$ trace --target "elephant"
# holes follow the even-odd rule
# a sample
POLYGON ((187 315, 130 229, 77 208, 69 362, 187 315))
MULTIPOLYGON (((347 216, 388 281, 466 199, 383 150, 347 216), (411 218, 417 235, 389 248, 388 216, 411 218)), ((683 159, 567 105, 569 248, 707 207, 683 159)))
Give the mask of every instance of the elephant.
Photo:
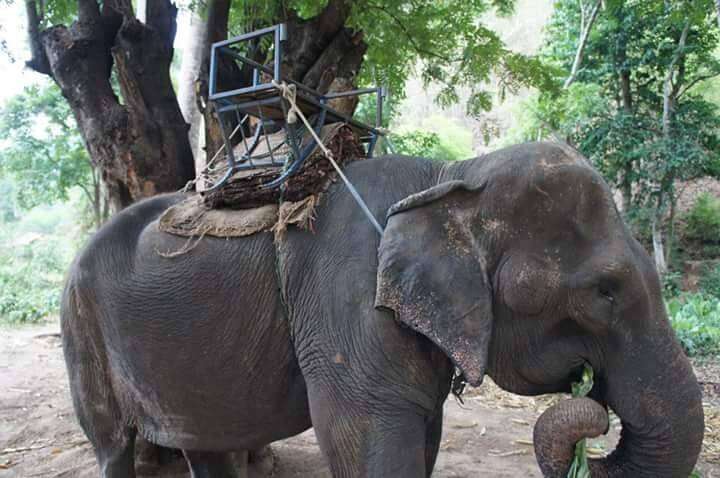
POLYGON ((137 434, 154 444, 182 450, 194 478, 233 476, 225 456, 233 450, 252 450, 312 428, 334 477, 430 477, 440 448, 444 403, 457 379, 478 387, 487 373, 503 390, 522 395, 568 392, 587 364, 595 370, 595 385, 588 398, 560 403, 544 415, 535 430, 536 457, 545 476, 565 477, 575 440, 606 431, 608 407, 620 417, 623 428, 619 446, 606 458, 592 461, 593 477, 688 477, 697 461, 703 437, 704 421, 699 385, 667 319, 658 273, 644 248, 635 240, 615 206, 611 189, 583 156, 567 145, 531 143, 506 148, 471 160, 448 162, 392 155, 348 164, 345 172, 384 229, 379 235, 341 182, 330 186, 316 209, 313 231, 291 227, 281 236, 268 232, 232 239, 205 237, 183 254, 162 254, 181 249, 187 240, 158 230, 160 213, 187 197, 180 193, 151 198, 123 210, 99 230, 73 263, 63 294, 61 316, 63 347, 76 416, 94 448, 103 478, 134 477, 133 445, 137 434))

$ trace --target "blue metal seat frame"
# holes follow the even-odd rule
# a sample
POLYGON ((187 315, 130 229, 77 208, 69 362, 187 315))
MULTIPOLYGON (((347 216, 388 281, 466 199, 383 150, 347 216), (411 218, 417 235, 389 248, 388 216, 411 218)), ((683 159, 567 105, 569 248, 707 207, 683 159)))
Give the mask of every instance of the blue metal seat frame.
POLYGON ((281 176, 263 186, 270 188, 279 187, 298 171, 317 146, 312 138, 304 147, 302 128, 295 123, 287 121, 290 105, 276 85, 283 83, 294 86, 296 93, 295 101, 299 109, 308 117, 312 117, 313 128, 318 137, 324 124, 341 121, 352 127, 366 146, 366 155, 371 158, 381 133, 383 99, 385 95, 384 87, 368 88, 336 93, 321 94, 300 83, 284 78, 281 71, 282 45, 287 39, 287 30, 283 23, 212 44, 209 80, 209 100, 213 106, 220 124, 227 158, 227 173, 208 190, 214 190, 225 184, 236 171, 263 168, 283 168, 281 176), (374 128, 343 114, 328 106, 328 101, 336 98, 361 95, 376 94, 376 115, 374 128), (219 54, 253 68, 253 85, 227 91, 217 91, 217 79, 219 54), (266 36, 273 36, 273 59, 271 68, 244 56, 233 47, 266 36), (231 122, 227 120, 227 115, 234 115, 246 151, 240 159, 236 158, 232 143, 232 133, 228 133, 231 122), (268 129, 272 126, 280 126, 284 131, 286 141, 273 148, 268 141, 268 129), (252 156, 263 138, 267 141, 267 157, 259 158, 252 156), (289 147, 290 154, 280 163, 273 153, 285 144, 289 147), (250 118, 256 119, 255 129, 249 139, 243 131, 250 118), (261 82, 261 71, 273 79, 268 82, 261 82))

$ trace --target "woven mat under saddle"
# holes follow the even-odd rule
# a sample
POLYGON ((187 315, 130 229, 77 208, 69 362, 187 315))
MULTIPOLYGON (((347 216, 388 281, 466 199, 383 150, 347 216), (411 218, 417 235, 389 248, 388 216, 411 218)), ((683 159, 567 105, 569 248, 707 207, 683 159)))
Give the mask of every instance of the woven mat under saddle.
POLYGON ((187 199, 168 208, 159 219, 158 227, 161 231, 180 236, 201 238, 205 236, 223 237, 243 237, 262 232, 271 231, 281 235, 289 225, 294 225, 302 229, 311 230, 314 217, 314 211, 319 201, 318 196, 313 195, 296 202, 284 202, 280 204, 268 204, 251 209, 210 209, 204 203, 201 195, 192 195, 187 199))
MULTIPOLYGON (((205 206, 210 209, 249 209, 268 204, 277 204, 280 200, 294 202, 302 200, 312 195, 317 195, 325 190, 336 174, 331 164, 315 143, 315 148, 298 172, 285 183, 283 188, 269 188, 261 187, 283 174, 281 168, 262 168, 236 172, 225 185, 216 190, 203 192, 202 197, 205 206)), ((323 127, 320 136, 323 142, 332 153, 337 163, 341 165, 365 158, 365 151, 356 133, 349 125, 342 123, 333 123, 323 127)), ((277 159, 289 155, 288 146, 283 144, 285 132, 281 132, 262 137, 252 157, 269 157, 270 150, 277 159)), ((220 167, 212 171, 209 182, 213 183, 225 173, 226 169, 220 167)), ((235 148, 235 156, 241 159, 246 149, 242 143, 235 148)), ((303 147, 313 141, 311 135, 307 131, 302 140, 303 147)))

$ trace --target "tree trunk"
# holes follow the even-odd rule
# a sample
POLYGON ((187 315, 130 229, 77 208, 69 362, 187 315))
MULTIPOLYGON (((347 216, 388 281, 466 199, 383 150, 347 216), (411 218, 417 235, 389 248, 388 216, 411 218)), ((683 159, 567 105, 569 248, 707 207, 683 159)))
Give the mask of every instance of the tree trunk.
MULTIPOLYGON (((677 44, 676 52, 668 68, 665 80, 663 99, 662 131, 664 140, 668 143, 672 138, 672 124, 674 117, 675 105, 680 88, 683 82, 685 67, 685 48, 691 20, 687 19, 677 44), (677 67, 678 72, 677 79, 675 73, 677 67)), ((652 223, 653 254, 658 272, 663 275, 667 270, 667 265, 663 242, 664 196, 669 193, 675 180, 672 171, 660 179, 657 204, 652 223)))
MULTIPOLYGON (((203 116, 203 122, 205 126, 204 136, 205 150, 205 162, 209 161, 212 156, 219 150, 223 143, 221 131, 208 100, 208 85, 211 47, 212 43, 228 39, 228 23, 231 0, 210 0, 207 9, 207 22, 206 35, 202 49, 203 55, 199 74, 196 83, 197 104, 203 116)), ((234 76, 225 63, 218 64, 219 73, 218 88, 226 89, 225 78, 234 76)))
POLYGON ((93 169, 92 174, 93 196, 92 200, 92 204, 94 215, 94 227, 98 230, 104 221, 103 214, 103 198, 101 185, 100 178, 96 170, 93 169))
POLYGON ((164 192, 175 191, 194 177, 192 154, 187 136, 187 127, 180 112, 170 78, 170 67, 177 9, 167 0, 148 1, 145 25, 135 17, 130 0, 106 0, 101 8, 95 0, 78 0, 78 20, 69 27, 59 25, 40 32, 41 19, 33 1, 27 3, 33 59, 27 65, 52 77, 70 104, 94 166, 100 169, 112 210, 117 211, 140 199, 164 192), (113 71, 117 74, 122 97, 122 102, 112 89, 110 78, 113 71))
POLYGON ((653 255, 657 271, 662 276, 667 270, 667 264, 665 258, 662 229, 663 223, 663 212, 664 210, 662 192, 660 192, 658 196, 657 205, 652 221, 652 233, 653 255))
POLYGON ((136 16, 139 21, 146 24, 147 18, 147 0, 136 0, 136 16))
POLYGON ((626 215, 631 211, 633 205, 632 202, 632 163, 626 163, 623 167, 621 187, 622 198, 622 202, 623 214, 626 215))
POLYGON ((675 223, 677 212, 677 203, 678 197, 674 193, 670 199, 670 210, 668 220, 669 224, 666 245, 665 258, 666 264, 672 264, 673 252, 674 245, 675 239, 675 223))
POLYGON ((623 68, 620 73, 621 95, 623 111, 627 114, 632 114, 633 110, 633 103, 631 87, 631 73, 627 68, 623 68))
POLYGON ((205 168, 205 158, 200 149, 200 132, 202 125, 202 116, 196 100, 196 82, 201 68, 207 34, 207 23, 197 12, 189 11, 190 31, 183 46, 181 67, 179 76, 178 97, 179 106, 185 120, 190 126, 189 139, 195 162, 196 173, 205 168))
POLYGON ((662 129, 665 140, 669 140, 671 135, 671 128, 675 110, 675 105, 679 91, 683 81, 684 69, 685 48, 691 20, 687 19, 677 44, 676 52, 667 71, 664 85, 662 129), (678 70, 678 77, 676 81, 675 74, 676 67, 678 70))
MULTIPOLYGON (((188 131, 170 80, 170 71, 177 10, 170 0, 144 1, 144 23, 137 19, 130 0, 78 0, 78 20, 68 27, 60 25, 41 31, 42 20, 36 0, 26 0, 32 58, 27 64, 32 68, 53 78, 70 104, 95 167, 99 169, 113 210, 118 210, 141 198, 179 189, 195 176, 192 151, 188 131), (119 80, 122 101, 113 90, 110 78, 113 71, 119 80)), ((289 41, 285 46, 282 66, 284 78, 301 82, 322 92, 344 90, 354 85, 367 48, 362 34, 345 27, 351 5, 348 0, 329 0, 326 7, 314 18, 303 20, 292 10, 278 10, 277 21, 287 22, 289 41)), ((202 47, 203 59, 196 87, 198 104, 206 126, 206 154, 212 155, 223 145, 219 126, 207 104, 207 83, 210 43, 227 38, 230 0, 208 0, 207 31, 202 47)), ((218 65, 218 88, 223 89, 251 84, 252 70, 229 61, 218 65)), ((252 58, 261 61, 265 60, 260 44, 256 43, 252 58)))

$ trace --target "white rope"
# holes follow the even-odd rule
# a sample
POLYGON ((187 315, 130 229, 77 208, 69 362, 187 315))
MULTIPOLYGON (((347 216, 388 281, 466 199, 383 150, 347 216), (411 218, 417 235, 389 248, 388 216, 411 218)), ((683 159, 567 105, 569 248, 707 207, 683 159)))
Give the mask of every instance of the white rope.
POLYGON ((377 231, 382 237, 383 229, 375 218, 362 198, 352 184, 345 175, 335 160, 331 151, 326 147, 313 128, 303 113, 298 107, 296 103, 296 89, 295 85, 287 85, 285 82, 279 83, 273 80, 272 85, 279 90, 290 105, 290 110, 288 114, 287 122, 293 124, 298 116, 312 136, 318 146, 341 178, 344 183, 351 193, 353 197, 377 231))
MULTIPOLYGON (((204 168, 200 172, 195 179, 188 181, 184 187, 179 190, 184 193, 190 190, 191 187, 196 185, 200 180, 210 179, 209 173, 215 172, 214 164, 220 154, 225 148, 225 143, 223 143, 210 160, 206 164, 204 168)), ((228 140, 232 140, 236 133, 240 130, 242 126, 242 122, 240 122, 231 133, 228 140)))
MULTIPOLYGON (((205 169, 212 172, 211 168, 216 160, 220 154, 224 150, 226 146, 224 142, 216 152, 207 164, 205 169)), ((235 128, 231 133, 229 137, 229 141, 233 139, 235 135, 240 129, 243 126, 241 121, 235 128)))

